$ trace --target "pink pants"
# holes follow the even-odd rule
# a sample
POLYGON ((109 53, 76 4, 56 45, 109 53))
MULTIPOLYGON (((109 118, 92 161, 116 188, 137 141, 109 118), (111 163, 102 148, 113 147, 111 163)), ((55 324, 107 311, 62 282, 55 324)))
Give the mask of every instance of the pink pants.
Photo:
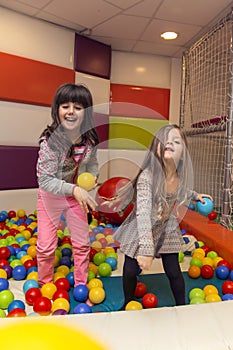
POLYGON ((39 189, 37 206, 38 228, 37 253, 38 273, 38 281, 40 285, 51 282, 53 282, 55 252, 57 245, 57 231, 62 212, 64 214, 71 236, 73 250, 74 266, 74 279, 75 285, 87 283, 90 245, 89 233, 87 219, 87 215, 81 209, 77 201, 72 197, 65 197, 51 194, 39 189))

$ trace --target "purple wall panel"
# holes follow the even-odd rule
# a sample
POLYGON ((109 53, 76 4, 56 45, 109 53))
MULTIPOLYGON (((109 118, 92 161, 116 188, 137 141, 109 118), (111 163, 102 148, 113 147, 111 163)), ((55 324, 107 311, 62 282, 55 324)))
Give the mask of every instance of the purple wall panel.
POLYGON ((1 166, 0 175, 0 190, 38 188, 36 173, 36 164, 38 153, 38 147, 16 146, 0 146, 0 162, 1 166))

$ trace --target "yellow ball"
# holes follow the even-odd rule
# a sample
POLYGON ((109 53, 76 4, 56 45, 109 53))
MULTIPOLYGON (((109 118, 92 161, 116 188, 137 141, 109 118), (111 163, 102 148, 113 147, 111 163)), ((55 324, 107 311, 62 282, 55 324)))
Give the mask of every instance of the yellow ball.
POLYGON ((103 288, 103 284, 101 280, 97 278, 94 278, 90 280, 87 286, 88 286, 88 288, 90 291, 93 287, 94 288, 98 287, 103 288))
POLYGON ((55 284, 53 283, 45 283, 41 288, 41 290, 42 296, 46 297, 51 300, 52 300, 53 296, 57 290, 57 288, 55 284))
POLYGON ((88 191, 94 188, 95 184, 95 178, 91 173, 85 172, 78 176, 77 182, 78 186, 79 186, 84 189, 88 191))
POLYGON ((201 254, 204 259, 205 255, 205 251, 201 248, 196 248, 193 253, 193 254, 197 253, 201 254))
POLYGON ((37 237, 34 236, 32 237, 28 240, 28 242, 31 246, 32 245, 36 245, 37 243, 37 237))
POLYGON ((26 319, 22 321, 4 325, 1 326, 1 348, 9 350, 21 349, 28 350, 34 349, 36 350, 40 349, 47 350, 61 350, 74 348, 74 344, 77 349, 84 349, 107 350, 107 348, 101 344, 99 340, 90 335, 89 331, 80 330, 75 324, 61 324, 61 320, 45 320, 44 316, 42 320, 38 318, 34 319, 30 317, 30 321, 26 319))
POLYGON ((52 305, 52 312, 53 312, 60 309, 64 310, 68 312, 69 312, 70 308, 70 304, 68 300, 64 298, 58 298, 55 300, 54 301, 52 305))
POLYGON ((219 256, 217 258, 216 256, 213 260, 213 264, 214 268, 216 268, 219 261, 223 260, 223 258, 219 256))
POLYGON ((91 243, 91 247, 95 249, 96 251, 100 252, 102 248, 102 244, 98 241, 94 241, 91 243))
POLYGON ((59 271, 60 272, 55 272, 54 274, 54 278, 53 279, 55 283, 59 278, 65 278, 66 277, 64 273, 59 271))
POLYGON ((22 256, 22 258, 20 259, 23 264, 27 261, 29 260, 33 260, 32 256, 31 256, 27 254, 27 255, 22 256))
POLYGON ((206 285, 203 289, 204 292, 206 296, 208 295, 215 294, 219 294, 218 289, 213 285, 206 285))
POLYGON ((20 209, 17 211, 17 215, 20 219, 20 217, 24 217, 26 214, 25 210, 24 209, 20 209))
POLYGON ((88 270, 92 271, 95 275, 95 277, 98 273, 98 267, 92 262, 90 262, 88 266, 88 270))
POLYGON ((213 267, 214 263, 212 258, 206 257, 205 256, 202 260, 203 265, 208 265, 212 267, 213 267))
POLYGON ((143 308, 141 303, 136 301, 130 301, 126 306, 125 310, 128 311, 142 310, 143 308))
POLYGON ((0 269, 0 278, 8 279, 7 278, 7 274, 5 270, 4 269, 0 269))
POLYGON ((31 279, 38 281, 38 272, 37 271, 33 271, 28 274, 26 279, 28 280, 31 279))
POLYGON ((32 234, 31 233, 29 230, 25 230, 23 231, 22 232, 22 233, 25 239, 28 240, 30 239, 32 234))
POLYGON ((218 302, 222 301, 221 297, 217 294, 211 294, 207 295, 205 299, 206 303, 218 302))
POLYGON ((69 267, 65 265, 61 265, 57 267, 56 272, 61 272, 66 276, 70 271, 69 267))
MULTIPOLYGON (((104 248, 103 252, 106 256, 109 252, 115 252, 115 249, 112 247, 108 246, 104 248)), ((107 235, 106 238, 107 240, 107 235)))
POLYGON ((35 257, 37 252, 36 249, 36 245, 30 245, 30 246, 27 250, 27 254, 33 258, 35 257))
MULTIPOLYGON (((103 288, 99 287, 94 287, 90 289, 89 293, 89 297, 90 301, 94 304, 100 304, 105 298, 105 292, 103 288)), ((90 283, 92 280, 89 282, 90 283)))

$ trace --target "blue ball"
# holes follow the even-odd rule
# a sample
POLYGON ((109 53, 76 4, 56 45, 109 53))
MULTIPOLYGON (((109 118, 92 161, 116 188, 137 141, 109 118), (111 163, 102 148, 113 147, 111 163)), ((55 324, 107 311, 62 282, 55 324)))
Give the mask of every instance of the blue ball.
POLYGON ((4 278, 0 278, 0 291, 7 290, 8 290, 9 286, 9 284, 8 280, 4 278))
POLYGON ((115 270, 117 267, 117 259, 113 257, 109 257, 104 261, 107 263, 111 266, 112 270, 115 270))
POLYGON ((73 272, 69 272, 66 276, 66 278, 70 284, 70 286, 74 286, 74 273, 73 272))
POLYGON ((229 267, 223 266, 225 265, 221 265, 217 267, 215 271, 216 275, 219 279, 223 280, 228 278, 230 272, 228 268, 229 267))
POLYGON ((194 211, 195 209, 195 205, 192 203, 190 203, 188 207, 189 209, 194 211))
POLYGON ((23 310, 25 310, 25 305, 23 301, 19 300, 13 300, 8 306, 8 312, 9 312, 14 309, 19 308, 23 310))
POLYGON ((228 293, 224 295, 223 294, 222 301, 233 300, 233 294, 228 293))
POLYGON ((70 257, 68 256, 62 256, 59 262, 60 265, 64 265, 68 267, 69 268, 71 268, 72 263, 70 257))
POLYGON ((231 270, 229 275, 229 279, 233 281, 233 270, 231 270))
POLYGON ((73 311, 74 314, 81 314, 92 313, 92 308, 88 305, 85 303, 79 303, 81 304, 76 305, 73 311))
POLYGON ((87 300, 89 292, 89 290, 87 286, 83 284, 80 284, 75 287, 74 286, 73 292, 73 296, 76 301, 83 302, 87 300))
POLYGON ((14 267, 12 271, 12 277, 16 280, 21 280, 25 279, 25 278, 27 275, 27 270, 24 265, 20 265, 15 267, 14 267))
POLYGON ((208 198, 204 198, 204 203, 200 203, 202 202, 198 201, 196 206, 197 207, 197 211, 202 215, 206 215, 205 216, 209 214, 209 213, 213 211, 214 207, 214 205, 213 201, 208 198))
POLYGON ((39 285, 37 281, 36 280, 28 279, 30 280, 26 280, 23 285, 23 289, 24 295, 27 291, 28 290, 32 288, 39 288, 39 285))

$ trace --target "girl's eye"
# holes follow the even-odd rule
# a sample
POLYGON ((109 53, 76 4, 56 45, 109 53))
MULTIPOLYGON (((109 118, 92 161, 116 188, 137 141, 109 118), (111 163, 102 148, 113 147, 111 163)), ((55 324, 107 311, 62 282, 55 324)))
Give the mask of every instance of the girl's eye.
POLYGON ((75 108, 77 111, 81 111, 83 108, 80 106, 75 106, 75 108))

